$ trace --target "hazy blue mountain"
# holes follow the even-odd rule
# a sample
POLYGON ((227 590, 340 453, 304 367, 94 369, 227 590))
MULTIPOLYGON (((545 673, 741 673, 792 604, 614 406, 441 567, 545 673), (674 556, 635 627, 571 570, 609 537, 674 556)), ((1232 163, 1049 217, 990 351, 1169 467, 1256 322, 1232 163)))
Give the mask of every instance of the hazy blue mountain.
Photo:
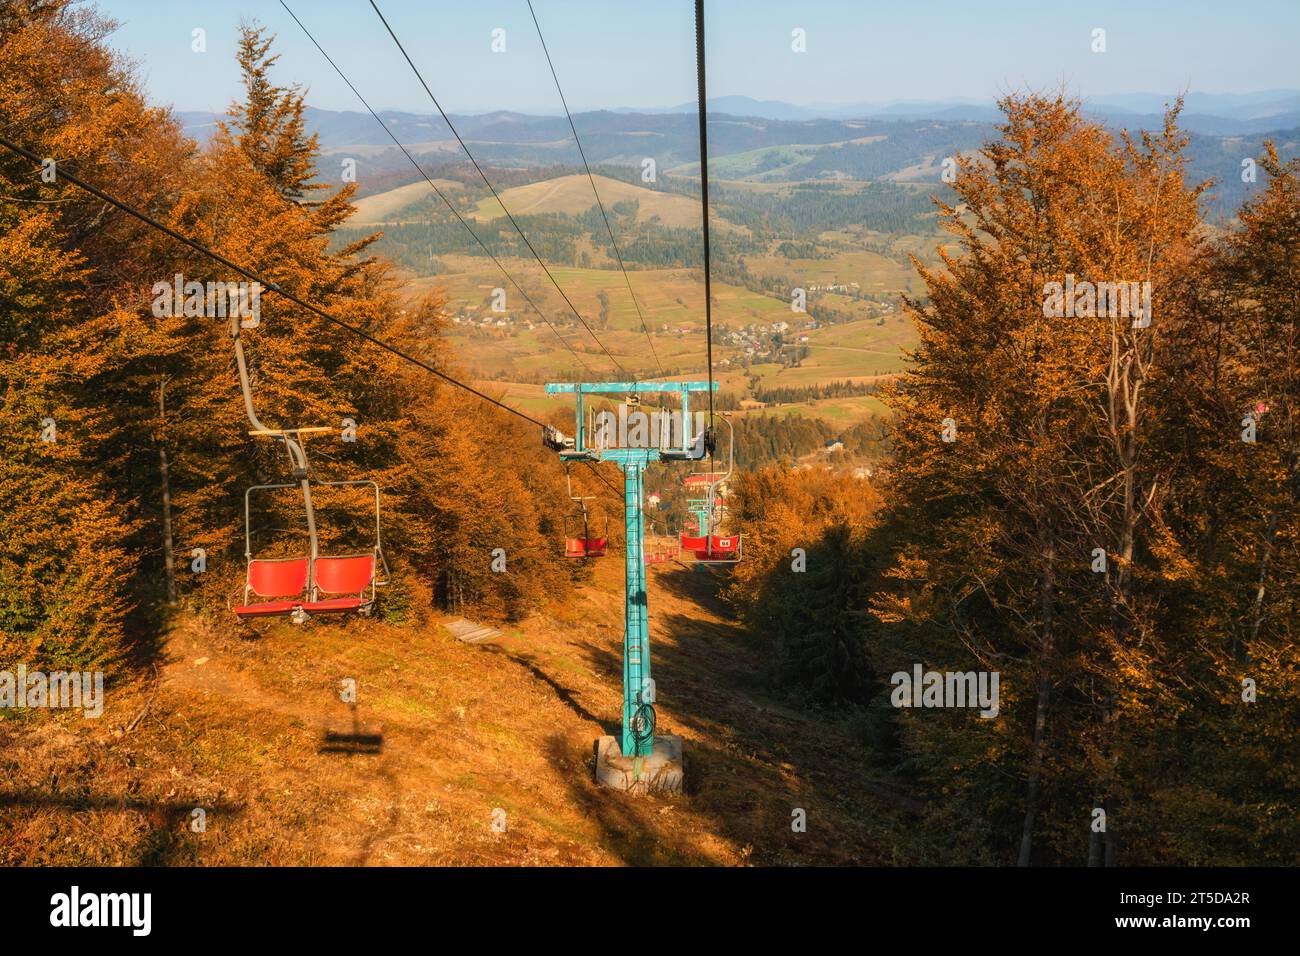
MULTIPOLYGON (((1000 116, 993 102, 969 98, 810 104, 803 106, 775 101, 760 101, 745 97, 725 97, 709 100, 710 110, 740 116, 754 116, 770 119, 845 119, 860 118, 997 122, 1000 116)), ((1188 130, 1214 135, 1242 135, 1300 126, 1300 90, 1279 89, 1247 93, 1190 93, 1185 97, 1183 121, 1188 130)), ((1157 126, 1166 107, 1177 94, 1133 93, 1083 98, 1090 113, 1113 126, 1157 126)), ((655 112, 694 112, 696 104, 690 103, 655 112)))
MULTIPOLYGON (((800 105, 740 96, 726 96, 709 99, 710 118, 721 127, 719 147, 730 151, 791 144, 824 143, 866 135, 844 125, 847 121, 997 123, 1001 116, 992 102, 968 98, 800 105), (767 122, 751 136, 730 136, 726 127, 743 125, 734 121, 756 118, 767 122)), ((1253 135, 1300 127, 1300 90, 1279 89, 1245 93, 1188 93, 1182 123, 1191 132, 1215 136, 1253 135)), ((646 135, 667 137, 671 142, 667 153, 675 159, 684 154, 682 137, 694 137, 694 102, 664 108, 607 110, 578 113, 575 119, 583 135, 607 138, 603 159, 632 155, 643 150, 646 135)), ((565 142, 570 136, 563 115, 539 115, 503 111, 451 117, 463 136, 490 143, 520 145, 565 142)), ((1140 92, 1084 98, 1087 113, 1114 127, 1156 128, 1172 95, 1140 92)), ((359 111, 332 111, 309 108, 306 117, 326 148, 382 144, 388 140, 369 114, 359 111)), ((385 110, 380 115, 404 143, 423 144, 451 139, 451 131, 439 115, 385 110)), ((214 130, 215 114, 184 112, 178 114, 188 133, 202 142, 214 130)))
MULTIPOLYGON (((994 135, 993 126, 1001 117, 991 105, 972 100, 841 105, 850 115, 841 119, 801 115, 785 118, 759 116, 756 111, 781 112, 774 103, 726 96, 716 101, 740 112, 710 112, 710 160, 719 179, 759 179, 770 182, 902 179, 926 183, 943 157, 975 149, 994 135)), ((1217 179, 1223 199, 1236 206, 1243 191, 1238 176, 1241 158, 1259 155, 1263 138, 1274 138, 1285 157, 1300 153, 1300 94, 1285 91, 1189 97, 1183 125, 1192 133, 1190 153, 1194 177, 1217 179), (1218 115, 1236 110, 1240 116, 1218 115)), ((693 176, 698 162, 698 121, 693 106, 654 112, 595 111, 574 115, 589 161, 595 165, 638 167, 649 156, 664 172, 678 167, 693 176)), ((480 161, 496 168, 579 167, 580 159, 565 117, 499 111, 451 118, 480 161)), ((362 158, 369 188, 384 189, 416 178, 407 161, 368 112, 307 109, 305 118, 327 152, 362 158)), ((384 110, 380 115, 402 143, 429 169, 463 165, 465 161, 440 115, 384 110)), ((1087 111, 1113 128, 1159 128, 1164 99, 1154 94, 1133 94, 1087 102, 1087 111)), ((177 113, 188 134, 202 143, 215 130, 216 114, 177 113)))
MULTIPOLYGON (((756 117, 779 120, 794 120, 824 118, 835 118, 819 112, 814 108, 792 104, 780 101, 758 100, 745 96, 726 96, 708 99, 709 113, 727 114, 739 117, 756 117)), ((669 113, 697 113, 697 103, 693 101, 668 107, 650 108, 617 108, 611 112, 622 114, 659 115, 669 113)))

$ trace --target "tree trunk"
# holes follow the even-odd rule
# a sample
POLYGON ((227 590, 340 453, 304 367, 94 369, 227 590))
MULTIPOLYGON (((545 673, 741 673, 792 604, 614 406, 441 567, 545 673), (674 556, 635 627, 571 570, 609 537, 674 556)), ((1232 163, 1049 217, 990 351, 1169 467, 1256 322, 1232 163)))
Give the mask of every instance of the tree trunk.
POLYGON ((1028 867, 1031 861, 1033 832, 1038 802, 1046 725, 1050 699, 1050 681, 1045 667, 1039 678, 1033 745, 1027 784, 1026 801, 1026 809, 1023 825, 1019 856, 1017 866, 1028 867))
MULTIPOLYGON (((1275 544, 1279 519, 1280 506, 1276 505, 1271 509, 1263 541, 1256 592, 1253 603, 1249 637, 1252 643, 1257 639, 1265 617, 1264 603, 1271 558, 1275 544)), ((1288 471, 1284 484, 1289 489, 1293 489, 1297 475, 1297 465, 1300 461, 1300 454, 1293 452, 1288 458, 1288 471)), ((1237 657, 1237 647, 1234 639, 1233 656, 1237 657)))
POLYGON ((162 423, 160 427, 159 452, 162 499, 162 522, 163 548, 168 606, 176 606, 176 586, 170 491, 169 468, 164 429, 166 420, 165 393, 166 376, 162 376, 159 385, 159 410, 162 423))
POLYGON ((1040 581, 1040 608, 1043 618, 1043 635, 1040 647, 1039 671, 1033 742, 1027 781, 1025 814, 1017 866, 1029 867, 1032 854, 1033 832, 1038 804, 1045 740, 1045 731, 1049 709, 1051 684, 1050 673, 1054 639, 1054 614, 1055 592, 1054 569, 1055 547, 1050 535, 1042 551, 1043 565, 1040 581))

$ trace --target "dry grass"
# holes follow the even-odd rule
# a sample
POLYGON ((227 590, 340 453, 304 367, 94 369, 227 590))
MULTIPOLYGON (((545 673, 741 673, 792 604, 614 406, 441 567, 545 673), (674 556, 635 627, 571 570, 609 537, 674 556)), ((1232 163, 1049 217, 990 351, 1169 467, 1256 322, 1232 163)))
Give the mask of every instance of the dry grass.
POLYGON ((823 723, 765 697, 744 635, 712 609, 706 577, 672 564, 652 572, 651 617, 661 730, 685 736, 687 794, 671 798, 633 798, 597 789, 592 780, 592 741, 602 732, 616 732, 620 702, 621 561, 601 562, 593 583, 487 646, 463 646, 432 620, 413 629, 360 620, 337 625, 278 626, 254 641, 190 615, 176 621, 158 681, 111 689, 101 720, 62 715, 0 721, 0 864, 322 865, 345 864, 536 865, 889 863, 900 827, 898 812, 871 794, 862 755, 839 724, 823 723), (352 732, 354 716, 361 730, 383 733, 379 754, 327 752, 326 731, 352 732), (338 698, 338 681, 355 678, 360 696, 355 716, 338 698), (807 810, 808 833, 791 833, 791 810, 807 810), (191 832, 191 810, 207 810, 206 833, 191 832), (149 713, 132 731, 123 731, 153 694, 149 713), (495 808, 506 810, 507 832, 492 830, 495 808))

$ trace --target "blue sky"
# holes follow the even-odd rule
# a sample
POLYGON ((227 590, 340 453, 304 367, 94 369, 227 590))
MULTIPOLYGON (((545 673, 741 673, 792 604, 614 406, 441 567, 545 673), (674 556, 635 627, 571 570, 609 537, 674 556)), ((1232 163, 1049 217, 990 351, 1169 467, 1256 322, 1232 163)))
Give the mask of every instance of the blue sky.
MULTIPOLYGON (((1241 92, 1300 87, 1300 1, 1255 0, 1247 5, 1210 0, 1097 0, 1060 4, 1047 0, 924 0, 897 2, 822 0, 707 0, 709 96, 740 95, 805 104, 993 97, 1022 87, 1066 87, 1085 96, 1138 92, 1241 92), (1106 29, 1107 52, 1091 53, 1091 32, 1106 29), (791 51, 791 30, 806 30, 807 53, 791 51)), ((255 18, 278 33, 278 83, 299 82, 310 88, 309 104, 326 109, 359 109, 359 104, 275 0, 99 0, 98 9, 122 24, 109 43, 135 60, 153 98, 185 110, 221 110, 240 92, 233 51, 238 22, 255 18), (207 31, 207 53, 191 52, 191 31, 199 26, 207 31)), ((532 0, 573 109, 670 106, 695 98, 693 4, 690 0, 532 0)), ((525 0, 376 0, 447 110, 462 113, 502 108, 553 113, 559 106, 525 0), (491 52, 492 30, 505 29, 506 53, 491 52)), ((286 0, 375 107, 427 112, 433 109, 366 0, 286 0)))

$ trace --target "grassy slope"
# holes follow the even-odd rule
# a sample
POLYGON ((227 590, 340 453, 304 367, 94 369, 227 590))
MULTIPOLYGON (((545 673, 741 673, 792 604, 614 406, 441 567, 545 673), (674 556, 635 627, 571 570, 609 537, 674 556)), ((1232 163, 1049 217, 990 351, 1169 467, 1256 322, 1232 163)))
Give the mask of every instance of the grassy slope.
POLYGON ((599 562, 596 579, 559 606, 511 631, 494 647, 461 645, 435 623, 407 629, 377 622, 279 627, 253 642, 186 615, 172 631, 152 703, 138 727, 122 730, 149 700, 150 687, 113 690, 102 720, 63 716, 0 721, 0 762, 5 780, 0 808, 0 863, 106 864, 809 864, 906 862, 911 852, 886 849, 910 844, 899 807, 907 803, 863 770, 867 759, 843 726, 790 709, 765 694, 744 635, 717 612, 705 578, 673 564, 652 571, 651 619, 661 730, 684 735, 688 794, 672 798, 631 798, 596 789, 592 781, 592 741, 601 732, 615 732, 620 704, 621 560, 599 562), (382 754, 322 753, 325 729, 350 730, 350 716, 335 689, 344 676, 358 680, 360 726, 383 731, 382 754), (189 832, 190 810, 208 808, 207 833, 189 832), (808 811, 807 833, 790 831, 793 807, 808 811), (507 832, 491 829, 495 807, 507 812, 507 832))
MULTIPOLYGON (((380 193, 354 200, 355 211, 347 222, 347 226, 375 226, 403 221, 400 213, 410 205, 427 199, 432 194, 428 183, 421 179, 420 181, 380 193)), ((434 179, 434 183, 445 193, 450 194, 463 190, 463 184, 454 180, 434 179)))
MULTIPOLYGON (((511 188, 501 191, 501 199, 514 216, 548 213, 579 215, 596 206, 591 183, 585 174, 576 174, 511 188)), ((682 195, 648 189, 602 176, 594 176, 601 200, 607 209, 620 202, 635 201, 639 203, 637 218, 641 222, 657 216, 667 228, 698 228, 701 214, 698 202, 682 195)), ((501 203, 490 197, 477 204, 473 213, 476 219, 487 220, 504 216, 501 203)))

